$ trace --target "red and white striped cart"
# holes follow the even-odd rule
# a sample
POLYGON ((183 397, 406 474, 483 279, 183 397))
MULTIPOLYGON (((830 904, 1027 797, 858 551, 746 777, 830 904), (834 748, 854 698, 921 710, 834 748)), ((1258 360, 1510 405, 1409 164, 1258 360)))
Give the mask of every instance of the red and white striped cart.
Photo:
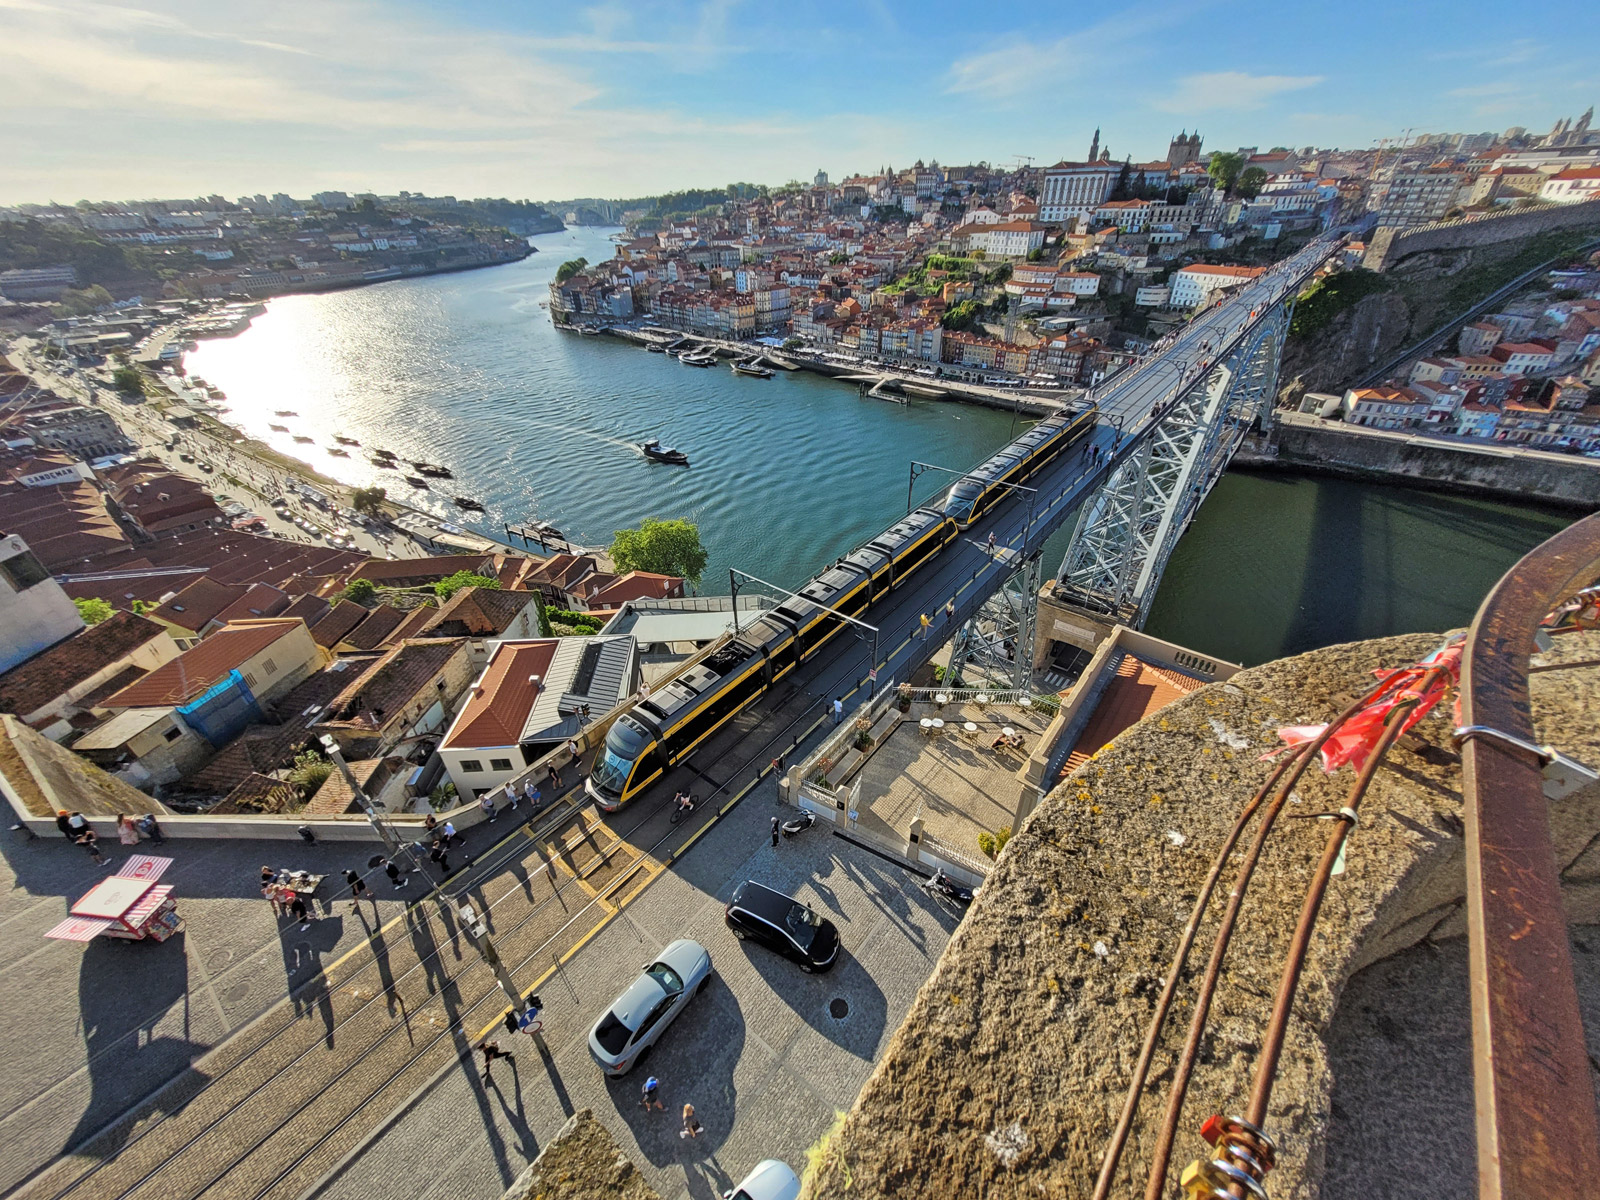
POLYGON ((174 859, 133 854, 117 873, 101 881, 71 907, 69 918, 47 932, 45 937, 86 943, 101 933, 115 939, 164 941, 183 928, 183 921, 177 913, 172 886, 157 883, 174 859))

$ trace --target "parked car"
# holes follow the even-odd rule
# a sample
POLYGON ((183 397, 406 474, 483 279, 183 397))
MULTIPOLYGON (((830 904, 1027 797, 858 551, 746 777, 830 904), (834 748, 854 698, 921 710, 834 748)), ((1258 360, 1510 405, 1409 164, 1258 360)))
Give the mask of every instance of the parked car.
POLYGON ((182 452, 179 456, 181 461, 187 463, 191 463, 195 462, 195 458, 193 454, 186 452, 182 452))
POLYGON ((625 990, 594 1025, 589 1036, 590 1053, 608 1076, 621 1077, 646 1058, 661 1034, 684 1009, 689 999, 707 985, 713 969, 708 951, 692 939, 678 939, 663 949, 654 961, 643 966, 641 977, 625 990))
POLYGON ((748 880, 738 886, 725 910, 725 921, 737 939, 755 941, 797 962, 802 970, 809 973, 829 970, 837 959, 840 945, 838 931, 833 923, 796 899, 754 881, 748 880))
POLYGON ((794 1172, 784 1163, 778 1160, 763 1160, 736 1187, 723 1193, 723 1200, 797 1200, 800 1194, 801 1184, 794 1172))

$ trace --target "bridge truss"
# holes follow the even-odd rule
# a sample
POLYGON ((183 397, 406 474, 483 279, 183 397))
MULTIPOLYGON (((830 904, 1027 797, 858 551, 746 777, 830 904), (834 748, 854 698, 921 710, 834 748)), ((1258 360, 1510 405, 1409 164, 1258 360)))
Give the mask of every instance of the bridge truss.
POLYGON ((1171 401, 1157 424, 1136 441, 1086 510, 1067 552, 1058 579, 1057 598, 1076 609, 1137 628, 1145 621, 1171 552, 1253 422, 1270 420, 1282 350, 1292 313, 1292 296, 1265 314, 1221 360, 1211 365, 1171 401))

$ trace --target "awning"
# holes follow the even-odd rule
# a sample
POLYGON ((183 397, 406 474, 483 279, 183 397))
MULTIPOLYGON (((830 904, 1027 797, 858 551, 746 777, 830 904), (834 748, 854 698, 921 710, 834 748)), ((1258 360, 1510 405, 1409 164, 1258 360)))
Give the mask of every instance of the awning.
POLYGON ((45 933, 44 937, 86 943, 116 923, 109 920, 75 917, 70 917, 45 933))

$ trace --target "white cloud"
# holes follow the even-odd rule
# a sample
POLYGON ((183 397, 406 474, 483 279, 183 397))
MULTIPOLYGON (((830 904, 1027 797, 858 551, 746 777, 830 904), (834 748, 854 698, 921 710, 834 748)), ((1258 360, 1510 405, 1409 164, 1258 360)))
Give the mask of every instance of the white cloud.
POLYGON ((1262 108, 1277 95, 1312 87, 1323 82, 1323 76, 1253 75, 1235 70, 1191 75, 1181 78, 1172 92, 1155 103, 1154 107, 1162 111, 1182 114, 1221 111, 1248 111, 1262 108))

